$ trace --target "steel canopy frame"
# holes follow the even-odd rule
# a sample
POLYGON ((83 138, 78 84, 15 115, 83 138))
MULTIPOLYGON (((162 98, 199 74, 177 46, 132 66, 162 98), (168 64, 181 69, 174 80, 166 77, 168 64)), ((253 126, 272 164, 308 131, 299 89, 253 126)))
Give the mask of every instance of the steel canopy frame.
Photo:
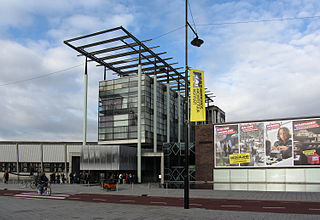
MULTIPOLYGON (((178 70, 184 67, 172 67, 179 63, 175 63, 170 64, 165 61, 172 59, 171 57, 161 58, 160 56, 167 52, 154 52, 152 49, 158 48, 160 46, 148 47, 144 43, 152 40, 140 41, 123 27, 119 26, 114 28, 86 35, 81 36, 64 41, 65 44, 77 51, 80 55, 88 58, 88 62, 93 61, 97 62, 97 66, 103 66, 107 69, 112 70, 116 74, 121 77, 133 75, 138 75, 138 64, 141 63, 141 70, 143 74, 151 76, 153 75, 160 79, 161 82, 170 84, 172 90, 181 92, 184 91, 184 86, 185 82, 184 72, 179 72, 178 70), (147 60, 144 62, 140 62, 143 60, 147 60)), ((213 99, 206 94, 206 103, 213 102, 213 99)))

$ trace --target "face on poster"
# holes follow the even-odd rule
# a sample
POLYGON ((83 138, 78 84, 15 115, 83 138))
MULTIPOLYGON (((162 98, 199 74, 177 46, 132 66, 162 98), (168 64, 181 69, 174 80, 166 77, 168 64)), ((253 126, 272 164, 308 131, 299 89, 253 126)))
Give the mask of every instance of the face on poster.
POLYGON ((293 151, 292 144, 293 140, 292 133, 292 121, 274 121, 270 122, 265 122, 265 136, 266 158, 266 166, 293 166, 293 151))
POLYGON ((229 160, 229 155, 233 154, 237 154, 239 153, 238 134, 238 125, 224 125, 222 126, 215 126, 215 130, 216 158, 216 166, 238 166, 238 164, 232 165, 229 160))
POLYGON ((260 122, 261 123, 252 123, 240 124, 240 154, 245 153, 250 153, 250 163, 243 163, 239 165, 242 166, 265 166, 265 158, 264 137, 264 123, 260 122))
POLYGON ((310 119, 312 120, 307 120, 293 121, 294 154, 294 165, 320 165, 320 161, 319 157, 320 153, 320 119, 310 119))

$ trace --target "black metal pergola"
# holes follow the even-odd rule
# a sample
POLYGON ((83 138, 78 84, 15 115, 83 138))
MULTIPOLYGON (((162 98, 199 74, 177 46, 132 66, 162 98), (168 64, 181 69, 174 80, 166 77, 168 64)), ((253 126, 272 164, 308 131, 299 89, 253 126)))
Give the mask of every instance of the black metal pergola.
MULTIPOLYGON (((144 43, 149 42, 153 39, 142 41, 140 41, 122 26, 90 34, 81 36, 64 41, 64 43, 78 52, 80 56, 85 56, 89 62, 95 61, 98 66, 102 66, 105 68, 104 75, 104 80, 106 80, 106 70, 111 70, 115 74, 122 77, 138 74, 138 64, 141 64, 142 73, 149 76, 156 76, 158 82, 167 83, 173 91, 176 91, 182 95, 185 88, 184 70, 181 72, 178 71, 184 67, 175 67, 173 66, 179 63, 168 63, 168 61, 174 58, 168 57, 163 58, 159 56, 166 54, 166 52, 156 52, 152 51, 160 46, 147 47, 144 43)), ((207 88, 206 91, 205 100, 208 106, 214 100, 212 94, 207 88)))

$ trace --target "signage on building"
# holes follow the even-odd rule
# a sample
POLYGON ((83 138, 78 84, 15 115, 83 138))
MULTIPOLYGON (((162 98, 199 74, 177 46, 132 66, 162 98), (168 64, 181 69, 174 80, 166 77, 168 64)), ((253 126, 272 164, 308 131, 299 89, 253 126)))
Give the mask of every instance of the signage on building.
POLYGON ((214 126, 215 161, 216 167, 274 167, 272 166, 283 167, 316 166, 320 166, 320 118, 302 118, 291 120, 281 120, 238 123, 218 125, 214 126), (244 162, 245 155, 249 155, 248 160, 244 162))
POLYGON ((206 119, 205 102, 205 98, 204 77, 204 72, 199 70, 190 69, 190 97, 191 95, 190 102, 191 109, 190 116, 190 121, 196 122, 197 121, 205 121, 206 119))

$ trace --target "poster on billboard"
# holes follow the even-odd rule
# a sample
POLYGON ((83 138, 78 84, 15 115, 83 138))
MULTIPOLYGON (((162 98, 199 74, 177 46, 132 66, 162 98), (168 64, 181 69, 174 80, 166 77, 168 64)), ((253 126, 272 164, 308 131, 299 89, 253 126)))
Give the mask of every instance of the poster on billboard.
POLYGON ((230 157, 228 156, 235 154, 239 154, 238 133, 238 125, 225 125, 223 126, 215 126, 215 133, 216 163, 217 166, 239 166, 239 164, 231 164, 230 161, 230 157))
POLYGON ((240 152, 241 154, 245 153, 249 153, 250 155, 250 162, 246 163, 241 163, 240 166, 254 166, 256 167, 265 166, 265 157, 264 136, 264 123, 247 123, 245 124, 240 124, 240 152))
POLYGON ((255 122, 236 123, 219 125, 214 126, 215 161, 216 167, 291 167, 320 166, 320 118, 306 118, 302 119, 274 120, 255 122))
POLYGON ((265 135, 266 157, 266 166, 293 166, 293 150, 292 145, 293 147, 292 128, 292 121, 274 121, 270 122, 265 122, 265 135))
POLYGON ((294 165, 320 165, 320 158, 319 160, 320 154, 320 119, 312 119, 310 120, 293 121, 293 135, 294 143, 293 141, 294 151, 294 165))

